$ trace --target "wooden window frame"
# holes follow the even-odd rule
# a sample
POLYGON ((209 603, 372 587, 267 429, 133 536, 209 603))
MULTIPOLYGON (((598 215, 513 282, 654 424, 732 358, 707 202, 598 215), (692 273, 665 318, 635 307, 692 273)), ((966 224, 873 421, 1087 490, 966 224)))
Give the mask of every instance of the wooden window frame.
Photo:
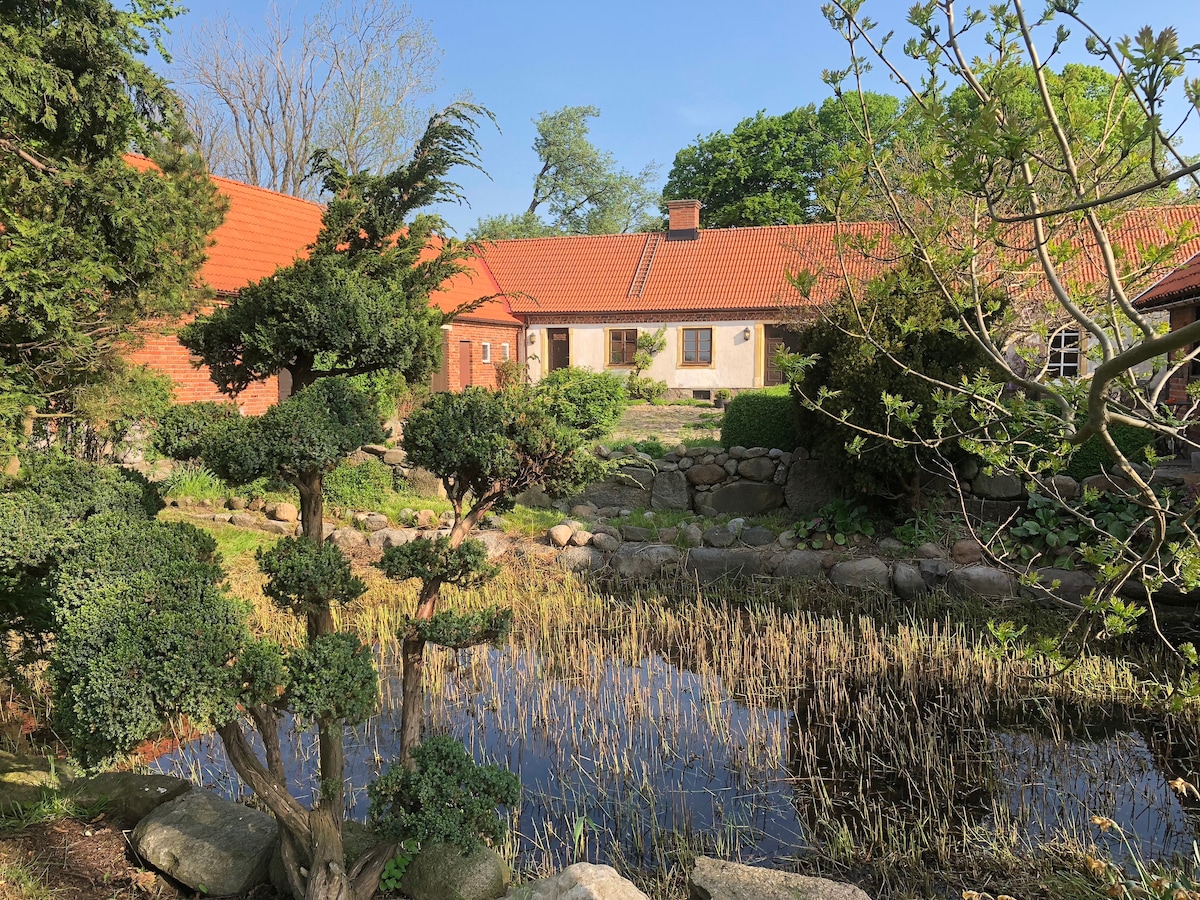
POLYGON ((1049 337, 1046 366, 1046 377, 1051 380, 1082 377, 1086 372, 1086 362, 1084 352, 1084 341, 1082 329, 1065 327, 1052 332, 1049 337), (1074 355, 1074 362, 1068 362, 1067 357, 1074 355), (1073 367, 1075 371, 1067 373, 1066 369, 1073 367), (1066 342, 1073 338, 1073 343, 1066 342))
MULTIPOLYGON (((698 369, 707 368, 715 368, 715 329, 711 326, 690 326, 686 327, 680 326, 678 330, 678 368, 698 369), (709 335, 709 361, 689 361, 685 360, 686 333, 690 331, 707 331, 709 335)), ((696 348, 698 356, 700 351, 700 342, 697 338, 696 348)))
POLYGON ((502 361, 509 361, 511 357, 511 352, 510 343, 505 342, 501 344, 501 357, 502 361))
MULTIPOLYGON (((628 361, 617 363, 612 361, 613 335, 620 333, 625 334, 629 332, 633 332, 633 353, 636 354, 639 329, 635 328, 605 328, 605 344, 606 368, 618 368, 622 369, 633 368, 635 364, 631 355, 628 361)), ((622 346, 628 346, 628 338, 622 341, 622 346)))
POLYGON ((491 353, 491 343, 487 341, 481 341, 481 364, 492 364, 491 353))

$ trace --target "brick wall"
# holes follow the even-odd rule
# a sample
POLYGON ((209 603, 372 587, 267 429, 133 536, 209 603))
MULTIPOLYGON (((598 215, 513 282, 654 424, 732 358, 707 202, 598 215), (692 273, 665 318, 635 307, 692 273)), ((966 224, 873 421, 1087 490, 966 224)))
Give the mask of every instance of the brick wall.
MULTIPOLYGON (((178 341, 176 336, 179 328, 189 320, 185 319, 178 322, 159 321, 148 325, 142 345, 125 356, 132 365, 143 365, 168 375, 175 384, 175 402, 182 403, 205 401, 229 401, 229 397, 220 393, 210 378, 208 367, 201 366, 178 341)), ((244 414, 257 415, 279 400, 279 388, 277 379, 272 377, 264 381, 253 384, 234 399, 244 414)))
MULTIPOLYGON (((1174 404, 1182 404, 1187 402, 1186 387, 1189 380, 1187 366, 1183 370, 1172 377, 1166 393, 1168 402, 1174 404)), ((1200 316, 1200 307, 1189 306, 1170 309, 1170 329, 1174 331, 1191 324, 1200 316)), ((1182 354, 1183 350, 1171 355, 1176 358, 1182 354)))
POLYGON ((503 359, 502 346, 508 344, 511 358, 524 360, 524 349, 521 343, 523 329, 518 325, 506 325, 455 321, 447 333, 444 349, 443 368, 433 380, 434 388, 456 391, 467 385, 475 385, 493 388, 497 387, 495 364, 503 359), (463 353, 469 351, 470 377, 469 381, 463 381, 461 364, 463 353), (490 343, 491 363, 482 363, 482 346, 484 342, 490 343))

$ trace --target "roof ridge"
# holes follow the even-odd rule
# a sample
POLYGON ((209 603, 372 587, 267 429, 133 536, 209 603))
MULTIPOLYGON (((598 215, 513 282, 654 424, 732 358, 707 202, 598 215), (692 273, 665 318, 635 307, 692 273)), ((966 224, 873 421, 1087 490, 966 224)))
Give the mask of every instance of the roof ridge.
POLYGON ((311 205, 323 210, 326 208, 326 204, 267 188, 224 176, 218 176, 208 172, 209 178, 215 182, 223 182, 284 199, 291 200, 311 205))

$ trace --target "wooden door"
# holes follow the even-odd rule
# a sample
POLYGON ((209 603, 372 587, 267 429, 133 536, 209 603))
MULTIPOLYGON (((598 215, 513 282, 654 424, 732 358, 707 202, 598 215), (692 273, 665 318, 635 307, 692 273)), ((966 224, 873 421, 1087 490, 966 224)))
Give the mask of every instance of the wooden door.
POLYGON ((766 325, 764 329, 764 386, 774 386, 784 383, 784 376, 775 361, 776 354, 782 349, 792 352, 798 350, 798 335, 784 326, 778 325, 766 325))
POLYGON ((470 341, 459 341, 459 389, 472 385, 472 345, 470 341))
POLYGON ((563 328, 548 329, 549 349, 549 363, 548 370, 552 371, 570 366, 570 352, 569 329, 563 328))

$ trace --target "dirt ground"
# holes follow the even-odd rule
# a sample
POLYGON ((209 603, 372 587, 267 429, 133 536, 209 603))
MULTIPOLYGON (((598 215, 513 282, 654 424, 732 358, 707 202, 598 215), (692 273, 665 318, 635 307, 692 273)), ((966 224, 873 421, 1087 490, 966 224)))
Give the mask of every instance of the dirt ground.
POLYGON ((709 406, 658 406, 647 404, 638 404, 629 407, 621 418, 607 444, 657 439, 669 447, 681 443, 692 445, 717 442, 720 435, 720 421, 724 413, 709 406))

